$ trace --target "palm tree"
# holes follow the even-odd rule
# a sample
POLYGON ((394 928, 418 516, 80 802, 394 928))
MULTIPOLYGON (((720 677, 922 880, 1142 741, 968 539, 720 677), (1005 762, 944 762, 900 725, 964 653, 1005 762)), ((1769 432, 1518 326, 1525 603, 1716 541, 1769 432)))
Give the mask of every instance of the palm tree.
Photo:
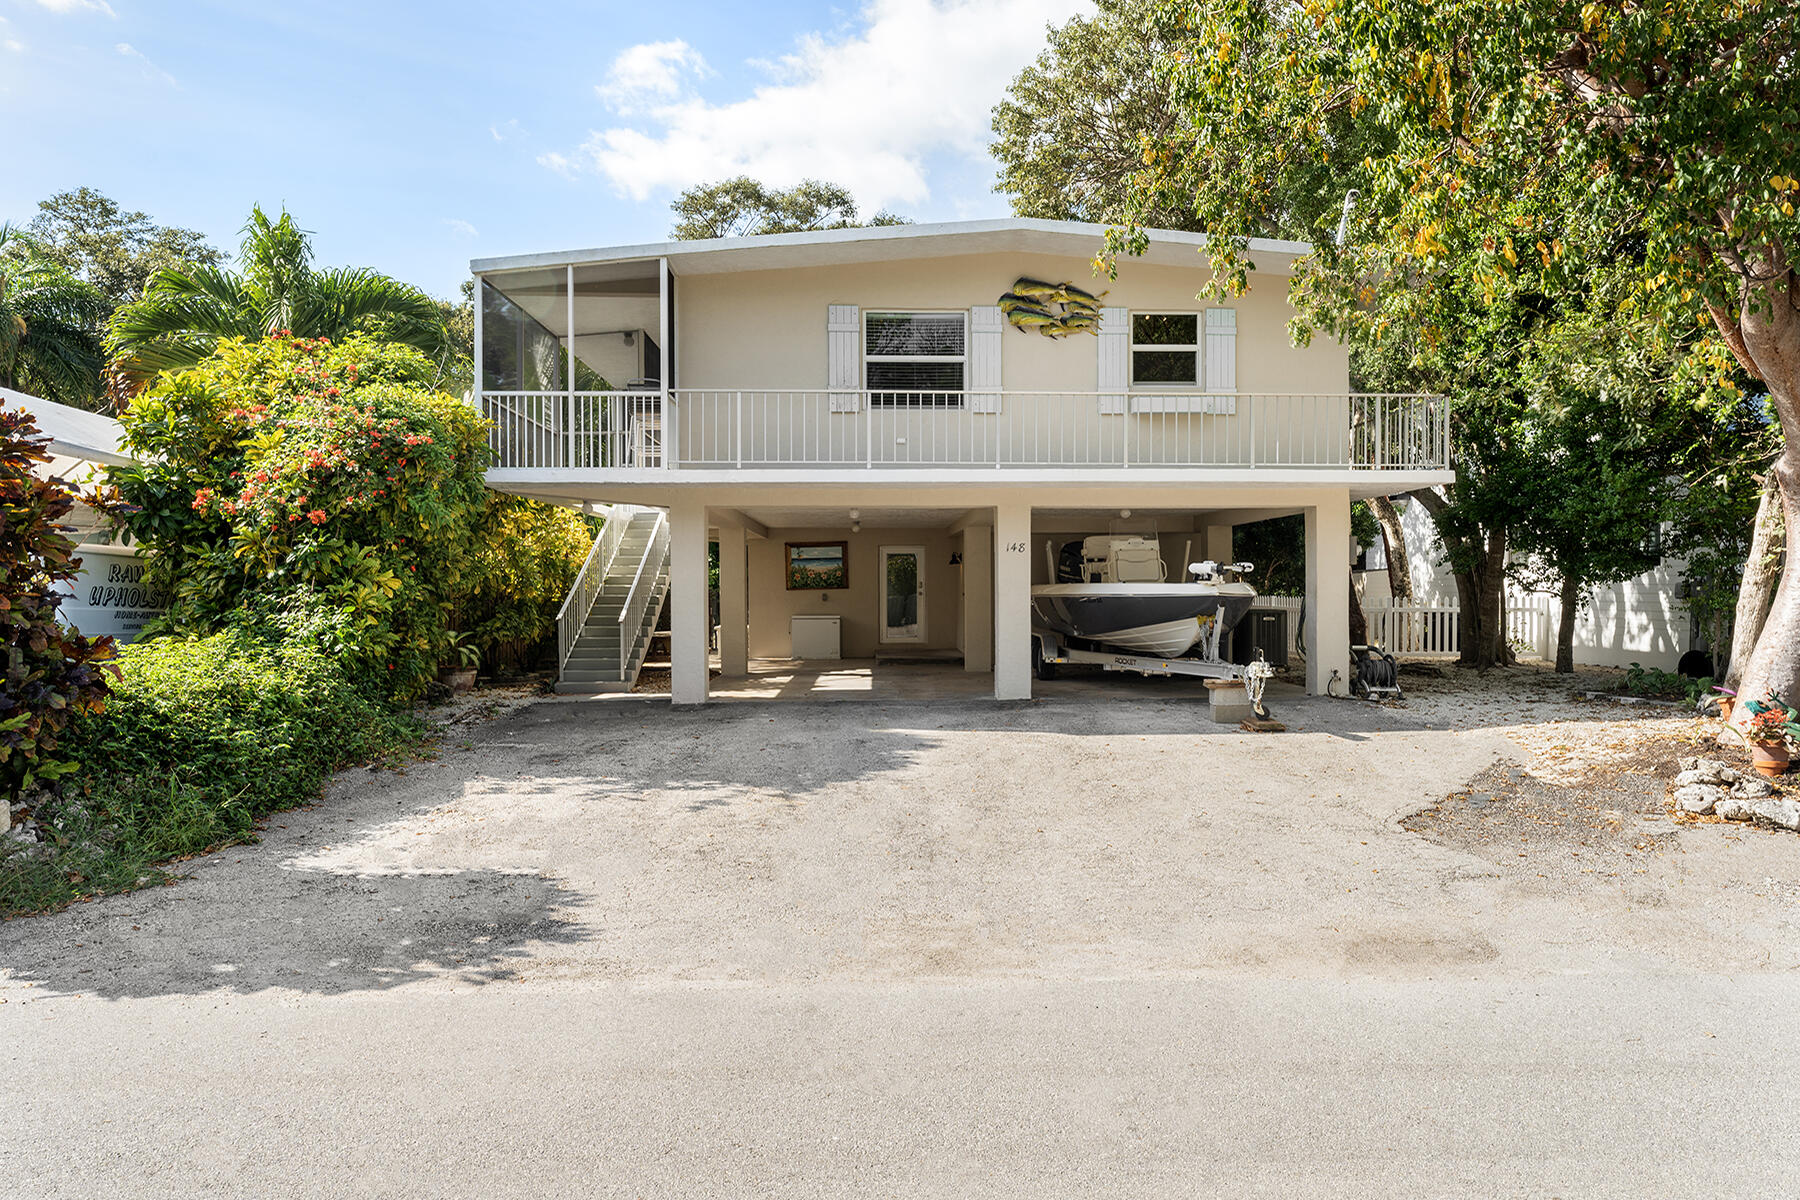
POLYGON ((41 254, 29 238, 7 225, 0 225, 0 385, 73 406, 92 407, 100 396, 100 370, 103 359, 100 331, 106 314, 106 300, 94 287, 76 278, 41 254))
POLYGON ((114 316, 107 342, 116 372, 140 386, 160 371, 188 366, 208 356, 220 339, 234 337, 256 340, 283 330, 300 337, 340 338, 359 331, 374 331, 394 341, 412 345, 441 362, 447 352, 446 333, 438 304, 420 289, 365 268, 314 270, 309 235, 298 228, 286 210, 272 222, 258 205, 245 226, 236 271, 209 266, 166 268, 152 276, 141 299, 120 308, 114 316))

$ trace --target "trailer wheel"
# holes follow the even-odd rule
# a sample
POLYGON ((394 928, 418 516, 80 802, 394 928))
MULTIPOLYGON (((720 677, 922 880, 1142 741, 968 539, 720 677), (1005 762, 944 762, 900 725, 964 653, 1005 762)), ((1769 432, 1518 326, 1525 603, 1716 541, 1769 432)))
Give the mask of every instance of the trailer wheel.
POLYGON ((1057 664, 1047 659, 1041 639, 1034 636, 1032 640, 1034 667, 1034 672, 1037 679, 1043 681, 1050 681, 1055 679, 1057 674, 1057 664))

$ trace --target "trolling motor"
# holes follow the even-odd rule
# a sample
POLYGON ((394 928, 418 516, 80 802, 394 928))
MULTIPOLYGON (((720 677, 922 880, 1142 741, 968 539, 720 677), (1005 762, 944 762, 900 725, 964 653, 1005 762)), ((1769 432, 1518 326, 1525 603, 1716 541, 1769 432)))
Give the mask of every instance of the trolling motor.
POLYGON ((1374 701, 1386 697, 1404 699, 1398 679, 1398 663, 1396 657, 1377 645, 1352 645, 1350 649, 1352 657, 1351 696, 1374 701))

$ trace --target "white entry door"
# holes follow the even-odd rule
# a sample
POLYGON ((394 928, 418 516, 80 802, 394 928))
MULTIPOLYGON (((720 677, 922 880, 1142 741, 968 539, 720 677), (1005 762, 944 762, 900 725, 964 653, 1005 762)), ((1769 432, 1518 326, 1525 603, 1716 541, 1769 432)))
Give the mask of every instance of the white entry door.
POLYGON ((923 547, 881 547, 881 641, 886 642, 918 642, 925 638, 924 553, 923 547))

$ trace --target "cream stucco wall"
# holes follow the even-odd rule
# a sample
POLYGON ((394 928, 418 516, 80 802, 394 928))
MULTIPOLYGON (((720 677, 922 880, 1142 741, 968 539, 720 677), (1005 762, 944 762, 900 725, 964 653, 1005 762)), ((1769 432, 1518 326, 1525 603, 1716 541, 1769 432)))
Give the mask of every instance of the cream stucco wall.
POLYGON ((949 564, 961 538, 942 529, 920 528, 865 529, 860 532, 822 528, 770 528, 766 539, 753 539, 749 546, 749 654, 761 658, 786 658, 791 652, 789 617, 796 615, 835 615, 841 617, 842 652, 848 658, 872 658, 876 653, 926 649, 956 650, 962 603, 962 586, 958 567, 949 564), (920 642, 880 643, 880 547, 919 546, 924 548, 925 638, 920 642), (848 541, 849 588, 824 592, 788 590, 785 585, 785 544, 792 541, 848 541))
MULTIPOLYGON (((741 273, 683 276, 677 285, 677 386, 683 388, 822 389, 827 386, 826 308, 832 304, 856 305, 861 310, 959 310, 993 303, 1021 276, 1072 282, 1095 293, 1106 291, 1102 304, 1144 311, 1195 311, 1210 306, 1194 299, 1206 276, 1199 259, 1191 270, 1124 260, 1115 281, 1094 277, 1089 260, 1039 255, 983 254, 977 255, 741 273)), ((1286 275, 1258 274, 1247 294, 1230 302, 1238 311, 1238 388, 1239 392, 1338 393, 1348 389, 1348 353, 1334 340, 1320 335, 1305 349, 1291 346, 1285 326, 1290 316, 1286 275)), ((1098 338, 1079 334, 1059 341, 1009 328, 1004 331, 1002 384, 1006 389, 1029 391, 1092 391, 1096 383, 1098 338)))
MULTIPOLYGON (((961 310, 994 303, 1021 276, 1070 281, 1105 295, 1101 303, 1137 311, 1199 311, 1204 270, 1126 261, 1115 281, 1095 280, 1087 260, 1039 255, 985 254, 916 260, 682 277, 676 287, 676 383, 680 391, 679 454, 689 465, 790 462, 798 464, 899 463, 948 454, 955 462, 1052 465, 1094 462, 1323 465, 1344 461, 1349 427, 1347 353, 1323 335, 1302 349, 1289 343, 1286 275, 1255 275, 1249 292, 1229 303, 1237 310, 1236 389, 1235 413, 1135 412, 1106 416, 1097 397, 1100 338, 1086 332, 1058 340, 1006 326, 1001 332, 1001 417, 952 409, 882 408, 864 412, 833 412, 828 392, 828 306, 853 305, 862 313, 883 310, 961 310)), ((1157 404, 1153 396, 1140 396, 1133 405, 1157 404)))

